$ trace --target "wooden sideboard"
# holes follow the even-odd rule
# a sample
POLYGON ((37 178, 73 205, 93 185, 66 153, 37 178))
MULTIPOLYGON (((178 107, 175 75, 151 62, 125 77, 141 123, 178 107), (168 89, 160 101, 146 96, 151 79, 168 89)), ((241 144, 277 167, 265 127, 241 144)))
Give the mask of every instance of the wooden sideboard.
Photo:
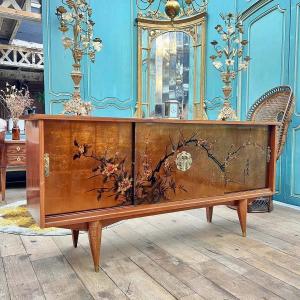
POLYGON ((20 140, 16 141, 12 140, 6 140, 0 144, 1 149, 0 153, 0 157, 1 183, 1 196, 2 201, 5 201, 6 183, 6 176, 7 170, 12 171, 26 171, 26 149, 25 140, 20 140))
POLYGON ((196 208, 206 208, 208 222, 212 221, 213 207, 217 205, 233 204, 238 206, 238 215, 243 235, 246 236, 247 202, 258 197, 274 195, 275 189, 276 145, 276 123, 160 120, 152 119, 124 119, 60 116, 34 115, 26 118, 27 155, 35 159, 28 160, 27 171, 27 197, 29 211, 42 228, 55 226, 72 229, 73 243, 76 248, 80 229, 88 232, 95 270, 99 268, 101 233, 103 227, 122 220, 127 219, 196 208))

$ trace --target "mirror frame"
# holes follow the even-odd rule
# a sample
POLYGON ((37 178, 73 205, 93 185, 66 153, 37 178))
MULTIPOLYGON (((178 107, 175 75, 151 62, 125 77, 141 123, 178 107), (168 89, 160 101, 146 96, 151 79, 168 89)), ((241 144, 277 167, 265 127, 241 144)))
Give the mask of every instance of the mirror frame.
POLYGON ((206 71, 206 37, 207 13, 204 12, 188 18, 179 19, 174 21, 168 21, 139 17, 136 19, 138 30, 138 85, 136 109, 135 117, 139 118, 143 118, 143 107, 146 107, 148 118, 150 115, 150 81, 149 77, 150 63, 150 58, 152 43, 158 36, 169 32, 180 31, 185 33, 190 36, 193 44, 194 52, 194 65, 192 68, 194 73, 193 82, 193 120, 200 120, 207 119, 205 111, 205 93, 206 71), (142 74, 143 70, 143 51, 147 51, 148 78, 146 84, 143 83, 143 78, 142 74), (147 45, 143 45, 143 33, 144 31, 148 32, 147 39, 147 45), (143 90, 147 88, 147 99, 143 100, 143 90), (200 64, 198 61, 198 53, 197 49, 201 47, 200 64), (197 99, 197 86, 200 86, 200 99, 197 99), (198 34, 198 27, 201 26, 201 35, 198 34))

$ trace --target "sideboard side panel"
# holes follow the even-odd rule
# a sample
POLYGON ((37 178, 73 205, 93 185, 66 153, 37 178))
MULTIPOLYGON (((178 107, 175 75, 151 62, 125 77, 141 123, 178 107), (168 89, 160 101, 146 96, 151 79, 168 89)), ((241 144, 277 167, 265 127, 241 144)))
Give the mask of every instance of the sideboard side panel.
POLYGON ((275 195, 276 191, 276 167, 277 161, 278 145, 277 138, 278 140, 277 127, 278 126, 271 125, 273 126, 269 126, 269 133, 270 131, 269 138, 269 143, 270 151, 269 156, 270 154, 269 161, 268 180, 268 186, 274 193, 275 195))
POLYGON ((43 175, 41 172, 43 162, 42 161, 42 146, 41 139, 43 139, 43 135, 42 131, 43 125, 43 121, 34 120, 36 121, 26 121, 26 148, 27 158, 26 181, 27 187, 26 191, 27 195, 27 205, 28 209, 32 216, 38 224, 43 228, 45 224, 45 217, 43 207, 43 186, 42 188, 43 175))

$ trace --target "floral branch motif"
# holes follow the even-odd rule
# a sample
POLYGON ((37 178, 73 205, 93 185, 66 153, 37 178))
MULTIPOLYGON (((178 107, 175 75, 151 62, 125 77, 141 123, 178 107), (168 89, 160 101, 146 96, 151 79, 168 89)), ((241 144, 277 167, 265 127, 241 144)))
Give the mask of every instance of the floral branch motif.
MULTIPOLYGON (((237 147, 232 144, 223 162, 215 155, 213 149, 214 144, 204 139, 199 138, 197 133, 192 134, 189 138, 185 138, 182 132, 180 132, 178 142, 174 143, 170 136, 170 144, 166 147, 165 154, 159 161, 154 168, 151 168, 151 161, 148 153, 147 146, 142 159, 143 170, 141 174, 137 174, 137 180, 135 188, 135 197, 137 202, 141 203, 147 200, 155 203, 164 200, 169 200, 167 195, 169 191, 173 191, 175 195, 177 190, 188 192, 182 185, 177 185, 171 174, 176 170, 174 157, 184 148, 191 146, 205 152, 207 156, 219 169, 223 175, 225 187, 229 182, 235 182, 228 173, 228 168, 231 162, 238 158, 238 154, 247 147, 252 146, 265 153, 265 149, 261 146, 259 144, 248 141, 237 147)), ((246 166, 245 176, 249 176, 249 167, 246 166)))
POLYGON ((177 190, 187 192, 187 190, 181 185, 177 185, 175 180, 172 176, 175 170, 175 163, 169 159, 171 155, 167 155, 163 158, 159 162, 155 169, 152 169, 152 165, 151 160, 149 154, 147 144, 145 150, 142 156, 142 172, 137 174, 136 178, 135 187, 135 202, 139 204, 147 202, 156 203, 162 201, 169 201, 168 192, 173 192, 175 195, 177 190))
MULTIPOLYGON (((185 138, 181 131, 175 144, 170 136, 170 143, 166 146, 164 156, 153 166, 148 148, 148 142, 147 140, 145 150, 141 157, 141 164, 142 166, 136 176, 134 192, 134 199, 136 204, 147 203, 156 203, 162 201, 168 201, 170 193, 176 194, 176 191, 187 192, 184 186, 176 183, 173 175, 176 169, 175 157, 186 147, 193 147, 205 152, 207 156, 218 168, 223 176, 225 186, 230 182, 234 182, 229 173, 228 168, 232 162, 238 158, 240 152, 247 147, 252 146, 266 154, 266 150, 262 146, 254 142, 248 141, 237 147, 232 144, 224 159, 220 160, 214 153, 214 144, 204 139, 199 138, 197 133, 193 133, 189 138, 185 138)), ((73 157, 74 161, 82 157, 94 159, 98 164, 92 171, 94 175, 90 178, 98 177, 102 177, 102 184, 111 183, 110 187, 99 187, 90 191, 98 190, 98 200, 100 200, 103 194, 108 192, 114 195, 116 200, 121 200, 122 204, 132 199, 133 194, 132 179, 124 167, 125 159, 120 159, 117 152, 114 157, 108 158, 106 152, 104 156, 98 156, 90 151, 90 146, 86 144, 79 144, 75 139, 74 144, 78 150, 73 157)), ((247 160, 244 171, 244 177, 249 176, 249 160, 247 160)))
POLYGON ((73 161, 82 158, 80 157, 90 158, 98 162, 97 163, 96 167, 92 169, 93 175, 89 178, 101 177, 103 186, 90 190, 89 192, 93 191, 97 191, 98 195, 96 200, 101 200, 103 193, 111 193, 115 200, 119 200, 122 204, 131 198, 132 192, 132 179, 129 172, 125 169, 125 158, 121 159, 117 152, 114 157, 107 157, 107 153, 103 156, 99 156, 89 150, 92 147, 87 144, 79 144, 76 139, 73 144, 78 150, 73 156, 73 161))

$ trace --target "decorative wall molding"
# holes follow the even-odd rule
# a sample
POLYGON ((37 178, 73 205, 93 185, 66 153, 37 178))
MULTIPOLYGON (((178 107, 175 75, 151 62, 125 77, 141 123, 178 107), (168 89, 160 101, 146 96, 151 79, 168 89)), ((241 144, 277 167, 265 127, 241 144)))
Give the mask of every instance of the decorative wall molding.
MULTIPOLYGON (((134 77, 133 79, 134 73, 134 43, 135 33, 134 26, 131 26, 130 29, 131 39, 132 37, 131 57, 130 62, 131 74, 130 93, 129 98, 125 99, 121 99, 117 97, 106 97, 102 99, 98 99, 98 98, 92 95, 92 91, 91 86, 92 78, 91 65, 89 62, 86 66, 87 72, 87 93, 86 97, 88 101, 91 101, 95 110, 103 110, 107 108, 112 107, 118 110, 131 110, 131 116, 135 115, 134 114, 135 103, 133 103, 134 95, 135 91, 134 90, 135 85, 134 84, 134 77)), ((130 1, 130 16, 132 21, 136 20, 135 19, 134 10, 134 1, 130 1)))
MULTIPOLYGON (((251 6, 241 14, 240 19, 241 21, 245 21, 248 17, 252 15, 257 11, 259 10, 264 6, 272 2, 274 0, 260 0, 251 6)), ((250 0, 246 2, 250 2, 252 0, 250 0)))
MULTIPOLYGON (((96 110, 104 110, 110 107, 117 108, 115 109, 122 110, 129 110, 130 112, 133 117, 135 105, 133 104, 131 99, 123 100, 121 100, 117 98, 112 97, 108 97, 103 99, 93 101, 93 109, 96 110), (97 104, 100 103, 102 104, 97 104)), ((70 99, 68 98, 66 99, 54 99, 50 100, 49 105, 49 113, 52 114, 55 112, 55 105, 63 106, 64 102, 68 101, 70 99)))
MULTIPOLYGON (((295 26, 296 28, 295 47, 295 59, 294 64, 295 68, 294 73, 294 79, 293 88, 296 99, 297 99, 298 92, 300 89, 297 83, 298 82, 299 74, 300 71, 298 58, 300 54, 299 55, 300 48, 299 50, 300 38, 300 2, 296 4, 296 22, 295 26)), ((300 117, 300 112, 298 111, 297 110, 297 105, 295 105, 295 110, 294 114, 298 117, 300 117)))
POLYGON ((131 99, 122 100, 118 98, 112 97, 106 97, 106 98, 99 100, 94 99, 92 103, 94 108, 95 109, 99 109, 103 110, 109 107, 113 107, 119 110, 131 110, 133 116, 134 108, 134 104, 131 99))
POLYGON ((298 198, 300 199, 300 194, 296 194, 295 191, 295 168, 298 168, 298 165, 295 164, 295 157, 296 143, 296 137, 297 133, 300 129, 300 125, 297 127, 292 129, 292 138, 291 142, 292 148, 291 159, 292 163, 291 168, 291 177, 290 184, 291 188, 290 189, 289 196, 293 197, 298 198))
MULTIPOLYGON (((237 107, 238 115, 241 119, 242 108, 242 104, 246 109, 243 110, 247 113, 247 109, 251 106, 249 103, 250 99, 249 98, 249 93, 250 89, 249 84, 249 80, 250 76, 249 75, 251 68, 251 63, 245 74, 239 76, 238 80, 237 107), (246 76, 246 86, 244 99, 244 103, 242 103, 242 76, 246 76)), ((248 30, 248 36, 247 38, 249 42, 248 47, 248 51, 247 55, 251 56, 250 50, 251 42, 251 29, 254 24, 261 19, 277 10, 281 13, 285 15, 286 10, 281 8, 279 4, 278 4, 265 11, 260 14, 249 23, 248 30)), ((285 53, 286 52, 282 51, 281 70, 281 80, 280 84, 283 84, 284 72, 284 67, 286 62, 285 59, 285 53)), ((286 27, 286 21, 285 17, 283 22, 282 29, 282 37, 283 35, 282 44, 282 50, 284 50, 284 46, 286 41, 286 35, 285 31, 286 27)), ((272 0, 269 2, 274 1, 272 0)))

